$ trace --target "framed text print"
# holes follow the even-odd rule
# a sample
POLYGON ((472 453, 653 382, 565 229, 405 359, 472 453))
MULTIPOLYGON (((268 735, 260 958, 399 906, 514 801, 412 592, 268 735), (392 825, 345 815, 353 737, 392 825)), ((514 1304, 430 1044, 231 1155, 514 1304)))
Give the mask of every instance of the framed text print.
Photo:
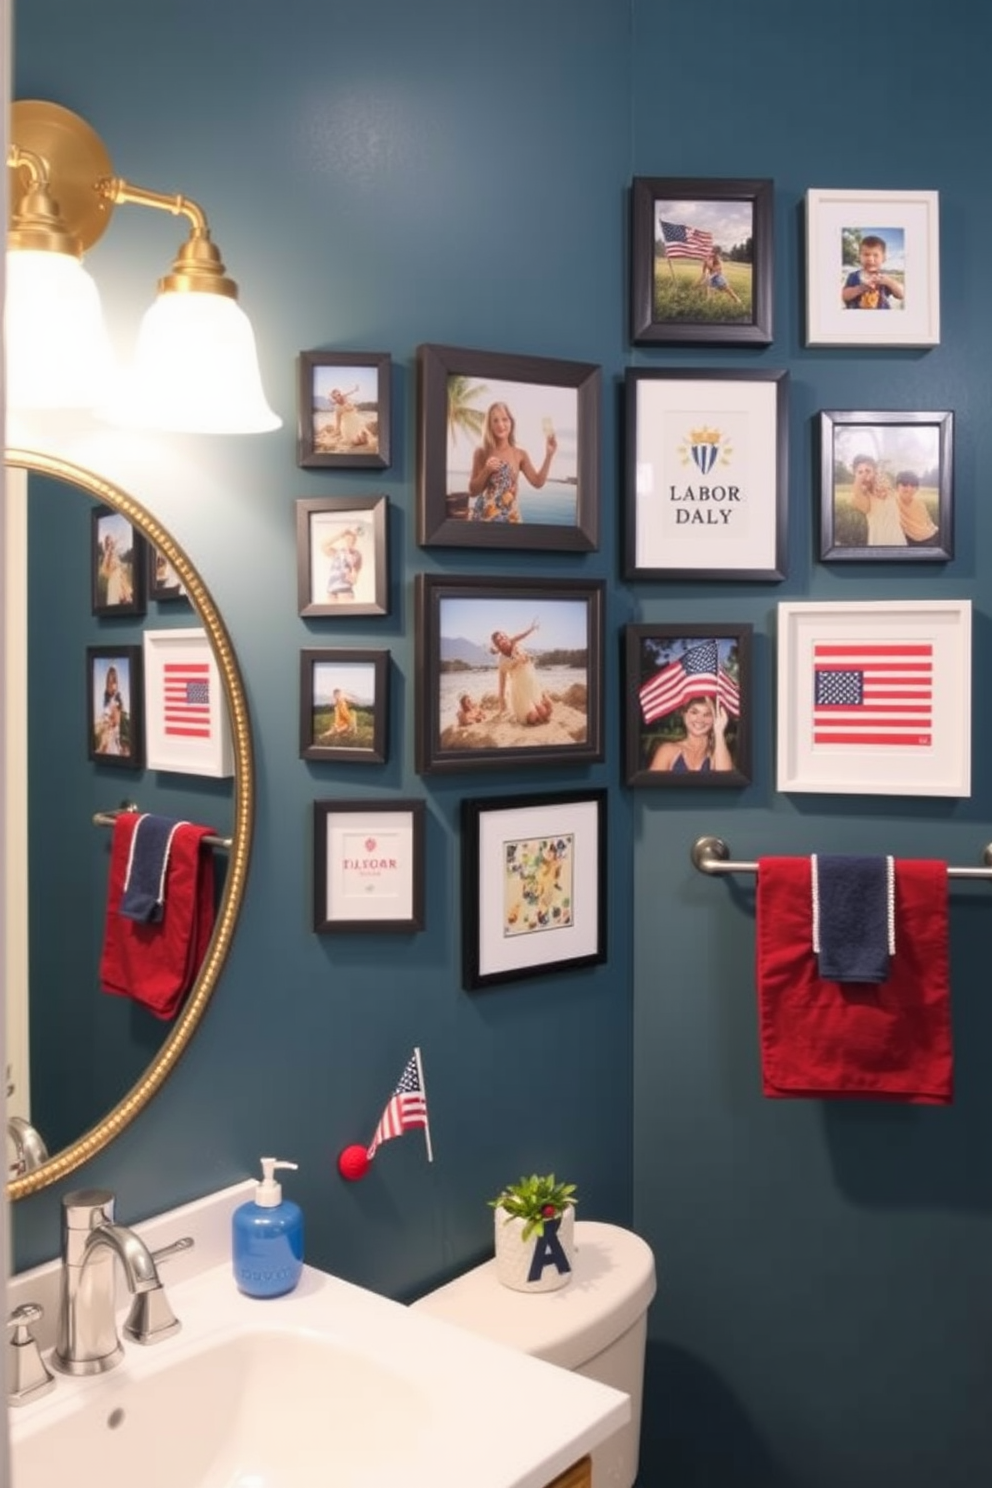
POLYGON ((787 500, 787 372, 757 370, 645 369, 628 369, 626 376, 625 574, 629 579, 667 579, 780 580, 785 576, 787 500))

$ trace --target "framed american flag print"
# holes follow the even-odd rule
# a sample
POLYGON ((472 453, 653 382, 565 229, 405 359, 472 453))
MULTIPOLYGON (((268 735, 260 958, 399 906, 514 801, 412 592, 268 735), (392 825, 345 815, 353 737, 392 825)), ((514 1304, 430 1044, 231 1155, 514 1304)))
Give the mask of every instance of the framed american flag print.
POLYGON ((233 754, 226 701, 217 665, 207 634, 202 628, 184 628, 144 631, 146 768, 215 777, 228 777, 234 774, 233 754))
POLYGON ((777 787, 780 791, 947 797, 969 797, 971 790, 971 602, 956 600, 887 600, 874 602, 781 603, 778 607, 778 730, 777 787))

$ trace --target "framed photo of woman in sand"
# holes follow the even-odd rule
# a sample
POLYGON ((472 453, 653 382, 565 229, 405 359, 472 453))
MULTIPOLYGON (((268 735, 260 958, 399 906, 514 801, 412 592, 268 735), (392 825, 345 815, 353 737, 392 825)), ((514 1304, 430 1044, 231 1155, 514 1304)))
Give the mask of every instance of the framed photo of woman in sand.
POLYGON ((422 774, 500 767, 591 762, 603 759, 602 658, 605 581, 560 579, 474 578, 418 574, 415 592, 416 717, 415 768, 422 774))
POLYGON ((607 892, 606 871, 607 791, 596 789, 498 799, 462 800, 462 953, 463 987, 468 990, 604 962, 607 948, 607 892))
POLYGON ((625 777, 627 785, 655 787, 740 787, 751 782, 751 724, 750 673, 753 626, 728 623, 718 625, 638 624, 625 626, 625 777))
POLYGON ((599 540, 599 433, 601 370, 593 364, 475 351, 436 345, 418 347, 418 539, 419 545, 580 552, 596 551, 599 540))
POLYGON ((86 648, 88 758, 98 764, 129 769, 141 769, 144 765, 143 729, 142 648, 135 645, 99 645, 86 648))
POLYGON ((303 351, 298 357, 298 465, 305 468, 387 468, 390 464, 390 388, 391 358, 387 353, 303 351))

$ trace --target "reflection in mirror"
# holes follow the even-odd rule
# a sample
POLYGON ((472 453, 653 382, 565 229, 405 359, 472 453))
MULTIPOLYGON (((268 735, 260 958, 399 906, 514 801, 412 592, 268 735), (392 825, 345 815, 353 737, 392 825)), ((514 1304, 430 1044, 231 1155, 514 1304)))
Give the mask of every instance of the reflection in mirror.
POLYGON ((144 507, 118 487, 79 467, 33 452, 7 451, 6 610, 8 678, 5 719, 10 746, 7 789, 14 808, 7 846, 7 911, 14 932, 4 953, 8 995, 8 1160, 21 1160, 6 1195, 16 1199, 65 1177, 122 1131, 164 1082, 196 1028, 228 955, 244 892, 253 817, 252 753, 246 699, 230 639, 212 600, 187 555, 144 507), (215 838, 216 912, 213 933, 191 989, 173 1016, 164 1021, 132 998, 107 995, 100 986, 99 964, 105 936, 114 813, 134 802, 141 811, 207 825, 215 838), (201 631, 210 643, 226 705, 234 775, 144 767, 143 755, 103 757, 92 746, 92 657, 105 649, 140 658, 144 632, 201 631), (102 559, 120 530, 134 538, 116 546, 123 569, 102 559), (28 1123, 47 1149, 47 1160, 21 1125, 11 1129, 11 1118, 28 1123), (21 756, 25 771, 19 796, 9 773, 21 756), (17 988, 30 989, 18 1012, 17 988))

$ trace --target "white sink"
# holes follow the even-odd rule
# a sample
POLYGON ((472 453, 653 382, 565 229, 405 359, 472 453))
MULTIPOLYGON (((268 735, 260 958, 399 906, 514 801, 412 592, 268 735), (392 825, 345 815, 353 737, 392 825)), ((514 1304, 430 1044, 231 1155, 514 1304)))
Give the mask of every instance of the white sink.
MULTIPOLYGON (((64 1483, 120 1488, 392 1488, 541 1488, 623 1425, 631 1416, 628 1396, 306 1266, 297 1290, 283 1298, 260 1300, 242 1297, 219 1250, 228 1244, 228 1212, 186 1257, 168 1263, 162 1277, 183 1330, 148 1348, 125 1341, 125 1358, 101 1377, 59 1376, 51 1394, 9 1412, 13 1488, 49 1488, 64 1483)), ((50 1346, 56 1267, 14 1277, 7 1296, 10 1307, 33 1297, 46 1303, 45 1353, 50 1346)), ((135 1228, 154 1246, 196 1229, 198 1203, 135 1228)), ((129 1300, 118 1272, 122 1321, 129 1300)), ((227 1211, 244 1193, 226 1189, 227 1211)))
POLYGON ((404 1462, 432 1405, 428 1393, 395 1369, 358 1358, 316 1333, 262 1330, 223 1337, 190 1354, 175 1356, 153 1372, 132 1378, 110 1377, 72 1411, 26 1437, 14 1451, 14 1488, 51 1488, 54 1484, 89 1481, 111 1488, 263 1488, 269 1485, 368 1484, 402 1480, 404 1462), (388 1418, 388 1432, 375 1426, 388 1418), (91 1465, 80 1478, 81 1464, 91 1465))

